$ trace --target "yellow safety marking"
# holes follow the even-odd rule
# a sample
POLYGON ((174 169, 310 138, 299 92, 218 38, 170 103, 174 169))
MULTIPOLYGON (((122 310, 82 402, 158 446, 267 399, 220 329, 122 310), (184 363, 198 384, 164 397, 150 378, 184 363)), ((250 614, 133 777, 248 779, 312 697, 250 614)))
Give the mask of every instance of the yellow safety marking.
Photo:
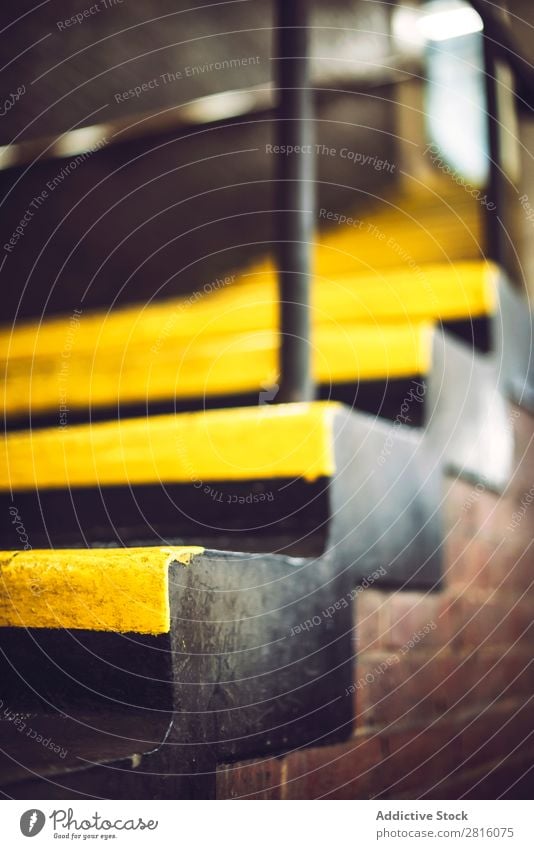
POLYGON ((4 490, 77 487, 159 483, 188 483, 199 486, 204 481, 213 481, 303 477, 307 481, 330 475, 335 471, 334 455, 333 420, 341 405, 329 401, 297 404, 261 405, 253 407, 120 420, 90 425, 60 427, 9 434, 2 442, 0 448, 0 488, 4 490))
MULTIPOLYGON (((200 337, 203 341, 225 335, 257 330, 276 330, 278 323, 278 295, 275 269, 268 262, 251 268, 242 274, 240 280, 204 295, 201 290, 188 299, 172 300, 145 306, 135 305, 105 313, 74 314, 38 323, 23 323, 0 332, 0 360, 11 360, 18 372, 34 368, 39 357, 58 358, 66 374, 71 361, 84 354, 91 356, 100 351, 103 356, 136 350, 142 356, 156 356, 165 350, 180 350, 200 337)), ((349 324, 412 321, 416 319, 446 320, 491 314, 496 308, 497 266, 484 261, 431 264, 413 268, 408 265, 386 270, 334 273, 317 268, 312 287, 313 322, 315 328, 334 321, 349 324)))
MULTIPOLYGON (((122 350, 99 348, 91 354, 83 353, 70 359, 66 370, 60 357, 50 355, 39 357, 32 362, 9 361, 4 388, 4 399, 11 414, 27 411, 57 411, 58 424, 67 423, 69 410, 158 400, 196 398, 258 392, 277 381, 279 335, 273 330, 259 330, 226 335, 200 334, 180 349, 169 342, 156 351, 134 347, 122 350)), ((311 340, 314 377, 318 384, 332 384, 426 374, 430 368, 431 326, 428 322, 353 325, 334 322, 318 327, 311 340)))
POLYGON ((170 547, 166 548, 147 548, 9 551, 0 552, 0 626, 4 627, 85 629, 99 631, 156 634, 168 633, 170 626, 168 566, 174 561, 188 565, 193 557, 204 552, 202 547, 170 547))

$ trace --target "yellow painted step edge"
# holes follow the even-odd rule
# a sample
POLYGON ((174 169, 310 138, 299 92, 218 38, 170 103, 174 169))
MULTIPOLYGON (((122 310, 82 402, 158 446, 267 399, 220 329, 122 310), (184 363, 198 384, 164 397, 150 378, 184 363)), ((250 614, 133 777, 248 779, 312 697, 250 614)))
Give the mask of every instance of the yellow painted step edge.
POLYGON ((102 423, 13 433, 0 442, 0 490, 11 490, 140 484, 182 483, 200 486, 206 481, 247 480, 301 477, 310 481, 335 472, 333 420, 341 405, 332 401, 296 404, 284 404, 128 419, 102 423))
MULTIPOLYGON (((22 323, 13 329, 5 328, 0 331, 0 361, 21 359, 31 362, 42 356, 53 356, 69 360, 84 353, 91 354, 98 349, 127 351, 140 348, 146 354, 190 342, 200 335, 204 338, 255 330, 275 330, 278 323, 276 272, 268 266, 257 271, 251 269, 241 281, 208 294, 198 293, 187 299, 175 299, 147 306, 137 305, 118 309, 108 313, 93 313, 65 316, 40 323, 22 323)), ((336 322, 353 324, 371 322, 429 320, 448 320, 492 314, 496 307, 497 265, 483 261, 467 261, 450 264, 435 263, 411 269, 406 267, 363 273, 315 277, 312 289, 313 327, 336 322)))
POLYGON ((168 633, 170 629, 169 586, 168 574, 170 563, 177 562, 186 565, 205 549, 198 547, 169 547, 160 548, 6 551, 0 552, 0 627, 75 629, 125 633, 130 632, 154 635, 168 633))
MULTIPOLYGON (((101 348, 90 354, 81 354, 66 361, 56 356, 39 357, 34 360, 9 362, 3 393, 4 410, 12 416, 29 410, 58 412, 58 421, 67 420, 69 410, 160 400, 197 398, 259 392, 277 383, 279 335, 273 331, 257 331, 228 336, 194 340, 182 349, 169 343, 155 352, 137 348, 118 351, 101 348)), ((427 374, 431 360, 431 324, 427 322, 407 323, 321 326, 315 330, 311 340, 314 377, 322 385, 377 379, 388 379, 427 374)))

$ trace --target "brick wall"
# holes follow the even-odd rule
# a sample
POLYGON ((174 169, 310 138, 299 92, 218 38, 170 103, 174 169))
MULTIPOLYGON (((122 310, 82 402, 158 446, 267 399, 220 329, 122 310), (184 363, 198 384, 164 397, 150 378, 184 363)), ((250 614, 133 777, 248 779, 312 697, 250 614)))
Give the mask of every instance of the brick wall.
POLYGON ((510 421, 516 432, 516 470, 506 492, 500 496, 459 480, 444 478, 445 572, 442 590, 431 593, 365 590, 358 595, 355 608, 354 721, 352 737, 344 743, 290 752, 277 758, 220 766, 217 779, 218 798, 305 799, 328 798, 495 798, 503 794, 513 798, 531 797, 534 781, 534 681, 534 665, 532 652, 534 484, 534 419, 522 410, 512 409, 510 421))

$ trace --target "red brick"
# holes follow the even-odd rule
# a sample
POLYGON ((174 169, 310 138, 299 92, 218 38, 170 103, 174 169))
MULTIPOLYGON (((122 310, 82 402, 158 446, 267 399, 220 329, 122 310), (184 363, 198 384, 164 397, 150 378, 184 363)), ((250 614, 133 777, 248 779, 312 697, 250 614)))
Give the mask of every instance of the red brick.
POLYGON ((370 589, 365 589, 356 595, 354 614, 356 624, 355 633, 355 653, 360 653, 376 649, 382 645, 382 636, 384 612, 384 606, 388 604, 389 600, 388 594, 370 589))
MULTIPOLYGON (((502 762, 493 761, 482 764, 476 770, 460 771, 447 781, 438 783, 434 786, 430 792, 424 794, 424 798, 435 799, 496 799, 500 797, 516 799, 532 799, 533 785, 532 777, 528 774, 531 769, 534 758, 534 746, 529 753, 528 749, 524 751, 522 756, 513 759, 509 758, 502 762)), ((412 794, 404 794, 405 798, 413 797, 412 794)))
MULTIPOLYGON (((495 548, 489 549, 485 543, 479 543, 478 560, 477 569, 481 562, 485 564, 479 575, 475 579, 476 585, 489 589, 497 589, 504 592, 512 592, 527 589, 532 583, 534 556, 534 551, 526 551, 524 542, 516 538, 509 536, 491 557, 491 553, 495 548)), ((471 572, 475 572, 474 556, 470 566, 471 572)), ((454 579, 456 583, 457 578, 462 582, 459 574, 454 579)), ((466 577, 470 574, 466 570, 466 577)))
POLYGON ((515 408, 515 412, 519 413, 518 417, 514 419, 515 441, 515 460, 516 470, 513 476, 510 487, 515 495, 528 490, 532 484, 532 470, 534 467, 534 441, 532 437, 534 432, 534 417, 530 415, 523 409, 515 408))
POLYGON ((519 539, 513 538, 503 546, 491 570, 492 586, 501 586, 508 591, 524 590, 532 587, 534 575, 534 551, 531 546, 530 550, 519 539))
POLYGON ((469 768, 486 761, 504 758, 513 754, 517 756, 525 745, 532 745, 534 741, 534 717, 533 702, 518 705, 512 702, 495 706, 466 722, 462 734, 462 757, 461 762, 464 769, 469 768))
POLYGON ((448 588, 472 584, 479 586, 487 585, 487 569, 480 570, 471 554, 472 538, 458 532, 454 531, 446 535, 444 542, 444 582, 448 588))
MULTIPOLYGON (((533 598, 531 592, 519 595, 499 595, 498 604, 501 617, 499 627, 504 629, 503 641, 514 643, 519 642, 524 645, 529 645, 532 641, 533 609, 533 598)), ((499 631, 489 639, 497 643, 499 636, 499 631)))
POLYGON ((499 645, 506 647, 520 639, 525 643, 529 638, 529 630, 532 624, 532 610, 531 599, 502 592, 490 593, 486 598, 479 599, 472 595, 465 593, 462 598, 461 604, 464 621, 461 631, 461 641, 464 646, 483 646, 499 645))
POLYGON ((426 721, 443 715, 447 719, 454 713, 490 704, 495 700, 509 699, 514 696, 530 696, 534 691, 534 666, 529 649, 502 650, 494 645, 487 649, 474 648, 454 653, 447 651, 410 652, 403 656, 385 652, 367 655, 359 660, 356 671, 356 681, 359 685, 354 694, 357 727, 426 721))
POLYGON ((500 554, 500 550, 496 544, 483 538, 482 534, 478 533, 472 539, 467 552, 467 573, 470 577, 466 584, 471 584, 471 577, 474 578, 473 583, 479 587, 487 588, 496 584, 492 579, 492 572, 498 568, 500 554))
POLYGON ((461 749, 460 726, 451 724, 445 726, 437 723, 428 728, 400 732, 385 736, 384 743, 387 750, 384 755, 384 775, 388 777, 382 788, 375 794, 385 798, 393 798, 407 788, 417 788, 418 795, 430 791, 435 784, 454 774, 459 764, 461 749))
MULTIPOLYGON (((503 540, 502 533, 497 543, 487 539, 480 533, 470 539, 458 534, 452 534, 445 540, 445 556, 444 579, 446 586, 457 591, 461 588, 486 590, 501 587, 509 591, 516 587, 524 588, 530 584, 532 577, 527 580, 528 566, 523 559, 524 545, 518 545, 515 540, 503 540)), ((534 558, 534 551, 529 560, 534 558)))
POLYGON ((530 599, 516 594, 490 590, 468 589, 463 592, 458 588, 455 596, 443 595, 443 608, 440 614, 439 621, 445 633, 449 635, 448 647, 452 650, 480 647, 488 648, 493 645, 507 646, 518 638, 527 639, 528 630, 532 621, 530 599))
POLYGON ((464 623, 463 600, 463 592, 450 592, 441 593, 438 617, 439 627, 439 632, 442 637, 441 645, 451 651, 460 650, 464 642, 464 638, 462 634, 462 630, 464 623))
POLYGON ((500 495, 487 491, 483 491, 480 495, 477 505, 476 519, 477 523, 476 535, 479 540, 486 542, 493 547, 500 546, 507 526, 509 524, 511 511, 510 506, 511 499, 505 495, 500 495))
POLYGON ((283 798, 288 799, 346 799, 369 798, 380 784, 381 778, 381 746, 378 737, 366 739, 356 738, 346 743, 328 747, 304 750, 288 755, 284 762, 283 771, 285 777, 283 798))
POLYGON ((447 623, 440 618, 440 614, 444 600, 444 593, 419 593, 398 591, 392 594, 388 605, 384 605, 384 625, 383 646, 394 650, 402 648, 422 629, 428 625, 435 624, 436 628, 428 631, 410 651, 441 645, 447 634, 447 623))
POLYGON ((507 642, 507 633, 508 623, 497 596, 481 598, 477 598, 466 593, 461 598, 458 625, 458 636, 462 645, 468 647, 477 647, 483 645, 487 648, 490 644, 496 644, 500 642, 507 642), (489 635, 493 632, 491 643, 489 635))
POLYGON ((534 664, 529 664, 530 658, 524 651, 501 653, 499 649, 493 648, 489 650, 480 650, 449 656, 443 666, 444 677, 439 691, 449 711, 454 712, 469 710, 489 705, 494 701, 529 695, 534 691, 534 664))
POLYGON ((385 653, 381 656, 366 657, 364 661, 358 664, 357 679, 360 686, 355 693, 355 708, 358 726, 379 724, 388 725, 395 723, 412 724, 424 716, 426 720, 440 715, 446 706, 443 689, 441 683, 445 675, 446 659, 442 652, 424 653, 412 651, 403 656, 385 653), (368 683, 367 675, 372 676, 374 680, 368 683))
POLYGON ((218 767, 217 773, 217 799, 235 799, 239 798, 256 799, 279 799, 281 794, 280 760, 274 759, 265 759, 218 767))
POLYGON ((454 532, 470 537, 474 534, 477 524, 477 506, 480 495, 474 486, 458 478, 447 476, 444 481, 444 498, 442 507, 444 523, 447 528, 454 528, 454 532))

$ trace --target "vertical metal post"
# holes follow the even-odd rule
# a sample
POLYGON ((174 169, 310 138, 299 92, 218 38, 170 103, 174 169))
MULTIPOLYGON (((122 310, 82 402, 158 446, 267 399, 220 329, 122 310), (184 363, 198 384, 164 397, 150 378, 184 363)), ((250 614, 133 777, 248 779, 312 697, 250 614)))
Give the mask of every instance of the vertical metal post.
POLYGON ((280 323, 280 391, 277 401, 288 402, 312 400, 314 392, 311 366, 310 319, 310 285, 312 242, 314 229, 315 157, 313 126, 313 95, 310 85, 309 34, 308 30, 309 0, 277 0, 277 82, 279 101, 276 125, 279 150, 277 154, 277 252, 279 283, 280 323))
POLYGON ((483 47, 486 101, 488 136, 489 168, 487 194, 490 200, 495 206, 498 214, 484 210, 484 224, 486 240, 486 256, 500 264, 504 264, 507 251, 504 242, 503 228, 498 216, 504 216, 505 207, 503 177, 501 170, 502 156, 499 129, 499 125, 495 53, 486 32, 483 33, 483 47))
MULTIPOLYGON (((510 31, 505 8, 493 8, 488 16, 485 7, 479 8, 481 4, 477 2, 474 6, 484 21, 483 43, 489 158, 489 172, 486 195, 494 207, 482 209, 486 241, 486 256, 501 266, 512 279, 521 279, 522 273, 515 247, 517 242, 520 225, 518 219, 519 214, 517 177, 510 168, 510 152, 507 145, 514 144, 513 137, 502 132, 501 121, 507 121, 505 97, 511 98, 510 109, 516 108, 515 97, 499 74, 508 67, 516 76, 518 67, 514 69, 510 60, 517 55, 509 43, 504 51, 498 49, 500 43, 507 44, 510 31)), ((507 130, 513 132, 513 127, 508 125, 507 130)))

